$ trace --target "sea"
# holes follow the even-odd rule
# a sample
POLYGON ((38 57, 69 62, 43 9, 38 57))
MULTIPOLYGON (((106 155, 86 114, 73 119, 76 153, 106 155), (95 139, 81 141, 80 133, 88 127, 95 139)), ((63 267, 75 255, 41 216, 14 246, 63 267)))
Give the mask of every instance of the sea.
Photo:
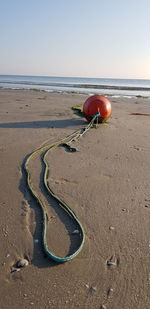
POLYGON ((0 75, 0 88, 19 89, 27 89, 36 91, 57 92, 68 93, 89 94, 87 95, 94 94, 109 95, 117 97, 123 96, 125 97, 140 96, 150 98, 150 80, 142 79, 123 79, 101 78, 95 78, 73 77, 66 77, 44 76, 34 76, 12 75, 0 75))

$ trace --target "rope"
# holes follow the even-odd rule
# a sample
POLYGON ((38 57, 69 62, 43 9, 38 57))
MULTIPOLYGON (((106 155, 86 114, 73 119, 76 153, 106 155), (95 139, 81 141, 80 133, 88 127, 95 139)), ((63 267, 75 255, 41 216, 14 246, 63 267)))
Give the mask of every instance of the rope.
MULTIPOLYGON (((27 182, 28 188, 33 196, 41 207, 43 219, 43 231, 42 238, 43 248, 47 256, 51 259, 58 263, 62 263, 71 260, 78 255, 82 248, 85 240, 85 235, 84 230, 82 225, 75 214, 67 204, 55 194, 49 186, 48 181, 49 168, 47 160, 47 156, 49 152, 59 146, 69 145, 71 142, 79 138, 85 134, 91 127, 93 127, 95 120, 99 117, 99 113, 94 116, 89 124, 85 127, 74 132, 68 136, 62 139, 55 143, 49 144, 45 146, 40 147, 32 152, 25 160, 24 164, 24 168, 27 176, 27 182), (78 227, 78 228, 80 235, 80 244, 78 248, 73 254, 62 257, 57 256, 48 249, 48 247, 46 237, 47 232, 48 216, 46 209, 45 203, 41 200, 37 192, 34 190, 31 179, 31 173, 29 168, 29 164, 34 158, 37 154, 42 154, 41 158, 43 162, 44 166, 44 176, 43 183, 45 188, 50 196, 52 196, 67 213, 72 219, 78 227)), ((71 146, 70 149, 71 151, 71 146)))

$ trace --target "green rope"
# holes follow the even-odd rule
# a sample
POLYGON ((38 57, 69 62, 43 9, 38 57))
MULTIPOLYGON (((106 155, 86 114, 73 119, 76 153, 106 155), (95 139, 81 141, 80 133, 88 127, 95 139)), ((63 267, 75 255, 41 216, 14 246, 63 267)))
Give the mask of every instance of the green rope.
POLYGON ((26 172, 27 178, 27 184, 30 191, 40 206, 42 211, 43 221, 43 234, 42 236, 43 248, 47 256, 55 261, 59 263, 67 262, 67 261, 71 260, 78 255, 82 248, 85 240, 85 235, 84 230, 82 225, 75 214, 67 204, 55 194, 49 186, 48 182, 48 178, 49 168, 48 163, 46 159, 49 152, 59 146, 63 143, 70 144, 72 141, 77 139, 88 131, 93 125, 95 120, 99 115, 95 115, 90 123, 85 127, 74 132, 70 135, 58 141, 58 142, 43 146, 33 151, 26 159, 24 163, 24 168, 26 172), (44 166, 44 176, 43 183, 45 188, 50 196, 52 196, 59 204, 68 214, 72 219, 78 227, 78 228, 80 235, 80 244, 78 248, 73 254, 62 257, 56 256, 53 252, 49 251, 46 238, 47 230, 48 216, 44 202, 41 200, 37 192, 34 190, 31 179, 31 173, 29 168, 29 164, 34 158, 37 154, 42 154, 42 156, 41 156, 44 166))

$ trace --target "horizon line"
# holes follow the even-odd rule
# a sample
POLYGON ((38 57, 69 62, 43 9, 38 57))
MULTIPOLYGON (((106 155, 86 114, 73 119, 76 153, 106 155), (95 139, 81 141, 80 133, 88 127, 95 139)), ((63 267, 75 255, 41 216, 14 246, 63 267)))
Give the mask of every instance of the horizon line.
POLYGON ((54 75, 35 75, 13 74, 0 74, 0 76, 17 76, 24 77, 22 76, 27 77, 51 77, 62 78, 60 77, 65 78, 78 78, 85 79, 83 78, 92 79, 117 79, 128 80, 126 79, 131 80, 150 80, 150 78, 133 78, 129 77, 131 78, 124 77, 118 78, 120 77, 93 77, 77 76, 70 76, 54 75))

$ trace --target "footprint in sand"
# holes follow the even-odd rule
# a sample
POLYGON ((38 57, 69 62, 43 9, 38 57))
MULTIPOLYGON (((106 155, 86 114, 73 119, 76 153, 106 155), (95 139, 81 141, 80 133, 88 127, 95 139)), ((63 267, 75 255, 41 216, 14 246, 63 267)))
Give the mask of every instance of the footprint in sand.
POLYGON ((108 300, 110 298, 112 298, 114 290, 112 289, 114 288, 109 288, 107 292, 107 296, 108 300))
POLYGON ((67 179, 63 178, 57 179, 50 178, 50 182, 54 182, 56 184, 64 184, 68 183, 73 184, 78 184, 78 182, 76 181, 71 181, 67 179))
POLYGON ((150 204, 146 204, 145 207, 146 208, 150 209, 150 204))
POLYGON ((30 229, 30 224, 31 226, 30 222, 31 216, 31 210, 30 206, 26 200, 23 200, 22 203, 22 208, 21 206, 22 212, 21 214, 22 218, 22 222, 23 228, 27 231, 28 235, 28 236, 33 238, 32 233, 30 229))
POLYGON ((110 268, 113 268, 118 266, 120 261, 119 258, 114 255, 113 255, 109 258, 111 259, 108 259, 106 263, 108 264, 106 265, 110 268))
POLYGON ((0 148, 0 152, 4 152, 6 149, 7 148, 1 147, 0 148))

